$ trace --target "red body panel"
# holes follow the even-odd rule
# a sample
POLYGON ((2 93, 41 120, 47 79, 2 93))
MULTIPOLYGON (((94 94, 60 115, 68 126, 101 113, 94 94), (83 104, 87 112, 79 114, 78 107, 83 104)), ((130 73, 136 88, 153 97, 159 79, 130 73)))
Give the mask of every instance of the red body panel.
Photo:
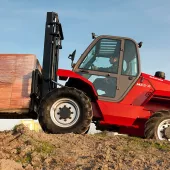
POLYGON ((130 91, 128 93, 120 103, 125 104, 138 106, 142 106, 146 101, 152 94, 154 91, 154 87, 153 89, 152 85, 148 79, 143 79, 142 84, 141 81, 142 75, 137 81, 130 91))
POLYGON ((170 92, 170 81, 161 79, 144 73, 142 73, 142 76, 147 79, 151 82, 155 89, 155 90, 159 90, 168 91, 170 92))
MULTIPOLYGON (((143 136, 144 129, 144 125, 148 118, 151 116, 152 112, 163 109, 170 109, 170 81, 165 80, 149 75, 142 73, 137 81, 131 89, 121 101, 117 102, 110 101, 96 100, 96 106, 94 107, 95 104, 93 103, 94 112, 94 116, 101 118, 100 124, 105 125, 115 125, 120 127, 120 132, 127 133, 132 135, 143 136)), ((80 79, 85 83, 91 86, 95 95, 97 96, 97 93, 92 83, 85 78, 72 71, 59 69, 56 75, 67 78, 70 77, 80 79)))
POLYGON ((74 78, 82 80, 85 84, 86 83, 91 86, 96 97, 98 96, 96 91, 93 85, 90 81, 85 78, 74 72, 69 70, 59 69, 58 70, 56 74, 60 77, 68 79, 66 78, 74 78))
POLYGON ((113 124, 121 126, 130 126, 139 127, 136 125, 134 125, 136 118, 142 119, 146 119, 150 116, 150 112, 149 112, 142 107, 140 106, 126 105, 124 104, 111 102, 103 101, 98 100, 97 102, 100 107, 100 108, 103 112, 104 122, 108 124, 113 124))
POLYGON ((165 80, 161 79, 159 79, 155 77, 142 73, 140 77, 136 83, 135 83, 134 87, 130 90, 128 94, 121 102, 122 103, 127 104, 131 104, 140 106, 143 105, 154 96, 170 97, 170 81, 165 80), (143 76, 143 80, 141 83, 141 79, 143 76))

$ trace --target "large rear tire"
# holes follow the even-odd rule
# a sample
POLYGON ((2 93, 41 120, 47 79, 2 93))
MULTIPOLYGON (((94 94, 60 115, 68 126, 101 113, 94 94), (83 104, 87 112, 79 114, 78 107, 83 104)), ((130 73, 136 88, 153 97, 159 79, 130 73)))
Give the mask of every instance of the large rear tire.
POLYGON ((68 87, 63 87, 54 90, 49 93, 41 102, 39 112, 39 121, 42 128, 45 132, 49 133, 58 134, 69 133, 82 134, 86 132, 89 128, 90 124, 91 123, 93 114, 92 113, 92 106, 90 101, 88 97, 81 91, 74 88, 68 87))
POLYGON ((170 110, 161 110, 159 111, 154 113, 148 120, 145 125, 145 131, 144 133, 146 138, 149 139, 151 139, 166 140, 170 141, 170 110))

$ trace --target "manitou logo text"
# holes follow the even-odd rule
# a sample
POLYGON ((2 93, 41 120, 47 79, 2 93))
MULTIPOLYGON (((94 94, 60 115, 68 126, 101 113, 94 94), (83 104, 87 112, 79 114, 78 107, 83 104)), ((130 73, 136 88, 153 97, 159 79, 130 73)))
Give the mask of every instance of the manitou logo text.
POLYGON ((142 87, 150 88, 152 86, 147 84, 142 83, 138 83, 135 85, 142 87))

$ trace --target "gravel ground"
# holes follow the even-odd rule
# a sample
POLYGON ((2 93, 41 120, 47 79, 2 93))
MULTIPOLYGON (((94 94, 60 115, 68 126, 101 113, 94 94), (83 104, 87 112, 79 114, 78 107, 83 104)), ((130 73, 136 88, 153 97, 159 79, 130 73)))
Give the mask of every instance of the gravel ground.
POLYGON ((57 135, 51 134, 46 134, 42 132, 38 132, 31 131, 23 125, 19 125, 11 131, 4 131, 0 132, 0 170, 24 170, 22 169, 31 170, 93 170, 109 170, 113 169, 120 170, 150 170, 154 169, 166 170, 170 169, 170 143, 161 141, 140 139, 141 138, 122 136, 115 136, 111 133, 104 132, 95 134, 78 135, 74 134, 57 135))

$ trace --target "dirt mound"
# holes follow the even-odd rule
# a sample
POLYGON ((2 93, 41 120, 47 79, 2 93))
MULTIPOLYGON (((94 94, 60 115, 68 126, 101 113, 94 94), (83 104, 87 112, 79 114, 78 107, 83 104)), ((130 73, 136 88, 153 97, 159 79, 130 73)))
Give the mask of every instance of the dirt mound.
POLYGON ((119 169, 143 169, 147 170, 152 169, 170 169, 170 143, 150 140, 145 140, 137 138, 132 137, 118 136, 114 136, 110 133, 105 132, 96 134, 79 135, 71 134, 60 135, 46 134, 42 132, 36 132, 28 130, 25 126, 21 125, 15 127, 13 131, 6 131, 0 132, 0 169, 5 170, 20 170, 24 169, 29 170, 54 170, 89 170, 93 169, 96 170, 119 169))

